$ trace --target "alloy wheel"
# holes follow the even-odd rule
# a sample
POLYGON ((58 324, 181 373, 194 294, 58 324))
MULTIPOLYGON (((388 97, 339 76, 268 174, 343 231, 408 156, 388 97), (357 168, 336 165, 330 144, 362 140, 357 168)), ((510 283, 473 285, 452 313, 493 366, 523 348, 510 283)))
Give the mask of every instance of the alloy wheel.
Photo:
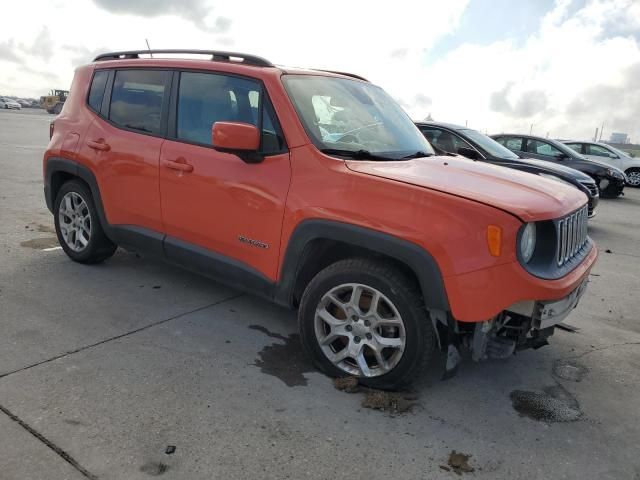
POLYGON ((58 216, 60 231, 65 242, 70 249, 76 252, 79 252, 86 248, 91 238, 91 215, 86 201, 76 192, 68 192, 61 200, 58 216))
POLYGON ((391 300, 375 288, 357 283, 350 283, 334 287, 322 297, 316 309, 314 325, 316 339, 324 355, 338 368, 348 374, 365 377, 376 377, 389 372, 396 366, 402 357, 406 344, 406 336, 405 327, 401 316, 391 300))
POLYGON ((640 186, 640 170, 636 170, 632 171, 627 174, 628 180, 629 185, 636 187, 640 186))

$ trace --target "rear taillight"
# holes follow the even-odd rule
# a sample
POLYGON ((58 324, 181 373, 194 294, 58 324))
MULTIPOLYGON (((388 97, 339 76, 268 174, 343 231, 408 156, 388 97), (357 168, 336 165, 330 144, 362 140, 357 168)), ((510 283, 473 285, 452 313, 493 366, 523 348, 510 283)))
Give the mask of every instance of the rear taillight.
POLYGON ((50 124, 49 132, 50 136, 50 140, 52 138, 54 131, 54 124, 53 120, 50 124))

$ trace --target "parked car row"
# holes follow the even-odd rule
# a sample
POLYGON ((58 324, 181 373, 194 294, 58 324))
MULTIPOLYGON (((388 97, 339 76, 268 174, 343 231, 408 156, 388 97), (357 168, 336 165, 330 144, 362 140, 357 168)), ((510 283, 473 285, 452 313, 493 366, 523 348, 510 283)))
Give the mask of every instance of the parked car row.
POLYGON ((501 134, 491 137, 520 156, 540 159, 567 166, 585 173, 594 179, 602 196, 611 197, 617 197, 622 193, 627 180, 626 176, 623 171, 613 166, 587 159, 575 150, 558 141, 550 139, 528 135, 514 134, 501 134))
POLYGON ((592 177, 575 169, 548 161, 522 157, 513 152, 490 137, 470 128, 450 124, 433 122, 418 122, 417 126, 434 147, 438 148, 442 152, 458 154, 471 159, 531 173, 576 187, 586 195, 589 200, 589 218, 595 215, 599 199, 599 190, 592 177))
POLYGON ((0 97, 0 109, 11 109, 20 110, 23 108, 41 108, 39 100, 29 99, 23 99, 21 98, 15 99, 7 97, 0 97))
POLYGON ((297 310, 301 342, 315 365, 330 376, 355 376, 364 385, 390 390, 409 383, 421 370, 437 365, 436 349, 446 353, 446 373, 454 373, 466 348, 474 360, 509 357, 517 350, 542 347, 583 296, 598 252, 588 234, 587 219, 598 198, 588 177, 539 161, 525 161, 486 137, 460 127, 426 124, 416 127, 403 110, 385 91, 354 74, 278 67, 260 57, 230 52, 156 50, 106 53, 77 69, 65 107, 50 126, 51 139, 43 159, 45 200, 54 217, 57 237, 65 253, 77 263, 104 262, 121 246, 189 268, 297 310), (460 156, 458 152, 476 157, 474 162, 460 156))
POLYGON ((0 108, 7 109, 13 109, 20 110, 23 106, 18 102, 17 101, 7 97, 0 97, 0 108))

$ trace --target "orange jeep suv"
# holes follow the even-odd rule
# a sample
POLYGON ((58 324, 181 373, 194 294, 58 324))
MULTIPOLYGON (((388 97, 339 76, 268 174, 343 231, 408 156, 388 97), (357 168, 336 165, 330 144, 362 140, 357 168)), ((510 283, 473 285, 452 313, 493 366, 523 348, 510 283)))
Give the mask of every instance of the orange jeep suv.
POLYGON ((431 365, 439 348, 447 358, 447 373, 454 373, 463 347, 470 350, 475 360, 507 357, 518 349, 540 346, 577 304, 598 253, 587 233, 587 198, 579 190, 536 176, 465 159, 437 156, 413 122, 388 94, 359 76, 336 72, 276 67, 261 57, 228 52, 163 50, 108 53, 77 69, 67 101, 53 125, 43 167, 45 196, 61 246, 72 260, 83 263, 101 262, 113 254, 117 246, 158 257, 297 310, 302 344, 317 367, 331 376, 354 376, 371 387, 394 389, 410 381, 423 367, 431 365))

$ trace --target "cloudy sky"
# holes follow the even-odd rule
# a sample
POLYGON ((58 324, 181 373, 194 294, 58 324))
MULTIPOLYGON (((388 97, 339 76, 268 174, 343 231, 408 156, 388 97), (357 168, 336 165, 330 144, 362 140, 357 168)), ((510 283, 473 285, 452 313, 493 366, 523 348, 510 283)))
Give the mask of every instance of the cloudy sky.
POLYGON ((221 49, 258 54, 277 64, 351 71, 364 76, 389 91, 416 120, 431 114, 436 120, 465 124, 486 132, 527 131, 554 137, 592 137, 596 128, 604 122, 604 139, 613 131, 629 133, 634 141, 640 141, 640 0, 396 0, 392 2, 329 0, 312 3, 296 0, 23 0, 4 9, 4 19, 0 33, 0 94, 39 97, 52 88, 69 88, 75 66, 89 62, 98 52, 144 48, 146 37, 153 48, 184 48, 221 49))

